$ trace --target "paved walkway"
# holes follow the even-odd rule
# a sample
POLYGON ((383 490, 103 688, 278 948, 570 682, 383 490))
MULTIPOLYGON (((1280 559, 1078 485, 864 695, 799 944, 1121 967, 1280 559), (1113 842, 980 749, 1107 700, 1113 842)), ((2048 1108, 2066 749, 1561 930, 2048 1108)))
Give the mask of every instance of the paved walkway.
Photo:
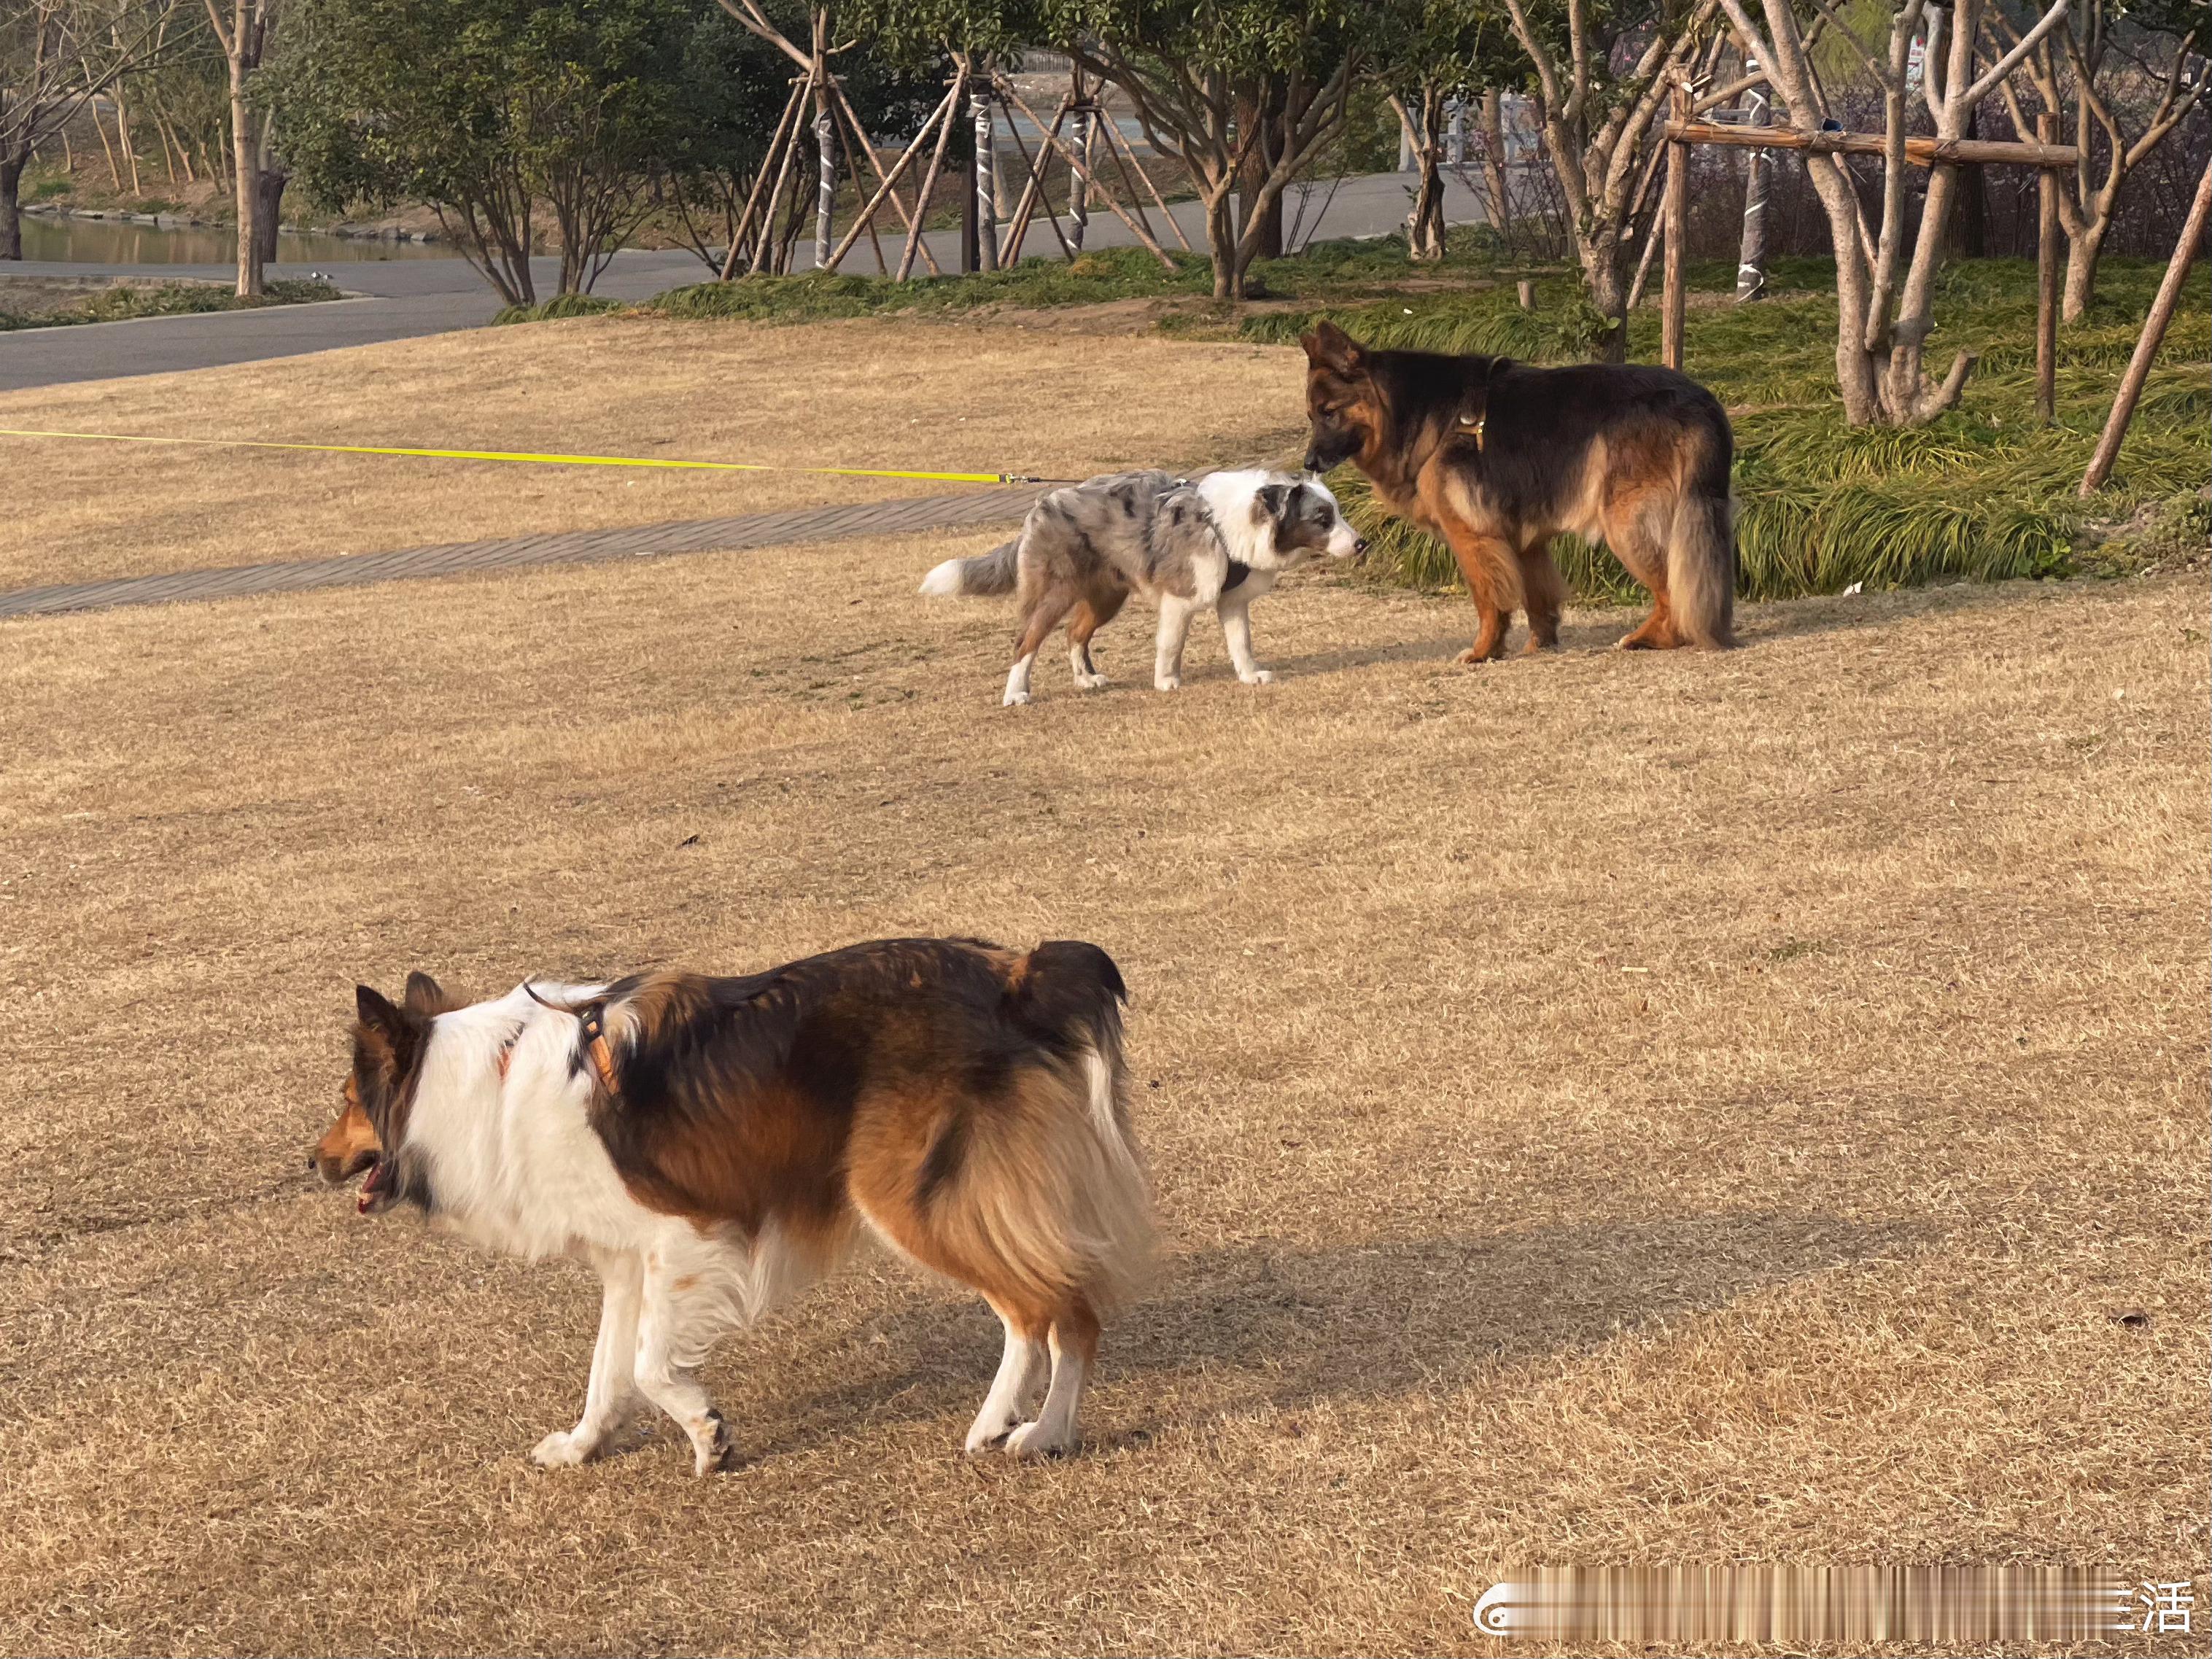
MULTIPOLYGON (((320 269, 340 287, 368 296, 348 301, 16 331, 0 335, 0 391, 123 376, 192 369, 473 328, 489 322, 500 303, 481 277, 461 258, 405 258, 328 263, 320 269)), ((1349 178, 1288 200, 1286 215, 1306 217, 1297 234, 1341 239, 1383 234, 1403 224, 1414 181, 1409 174, 1384 173, 1349 178)), ((633 301, 709 276, 707 269, 690 252, 627 251, 616 254, 594 291, 610 297, 633 301)), ((161 276, 225 279, 232 268, 220 265, 123 266, 51 262, 10 263, 0 268, 0 282, 9 276, 161 276)), ((1135 240, 1127 228, 1103 206, 1093 210, 1085 246, 1094 248, 1127 246, 1135 240)), ((1458 179, 1447 176, 1444 215, 1450 223, 1480 222, 1480 202, 1458 179)), ((1204 248, 1203 207, 1192 202, 1174 204, 1173 216, 1194 248, 1204 248)), ((1024 248, 1028 258, 1060 257, 1048 227, 1035 224, 1024 248)), ((957 261, 956 233, 932 232, 931 249, 949 268, 957 261)), ((550 295, 557 282, 557 261, 538 260, 533 267, 540 294, 550 295)), ((844 270, 872 272, 875 264, 864 246, 847 257, 844 270)), ((1176 246, 1152 207, 1146 216, 1170 249, 1176 246)), ((272 276, 305 276, 308 266, 270 266, 272 276)), ((811 242, 800 245, 801 260, 811 260, 811 242)))
POLYGON ((957 495, 803 508, 734 517, 453 544, 331 558, 222 568, 0 592, 0 618, 219 599, 548 565, 594 563, 669 554, 733 550, 928 529, 963 528, 1018 520, 1040 492, 1031 488, 984 488, 957 495))

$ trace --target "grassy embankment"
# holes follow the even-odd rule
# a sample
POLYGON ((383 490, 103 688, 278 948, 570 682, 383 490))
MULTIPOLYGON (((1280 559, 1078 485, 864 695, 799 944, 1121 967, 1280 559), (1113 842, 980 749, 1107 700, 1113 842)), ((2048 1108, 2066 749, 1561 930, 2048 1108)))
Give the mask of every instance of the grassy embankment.
MULTIPOLYGON (((2061 332, 2057 424, 2039 428, 2033 415, 2034 268, 2022 260, 1962 261, 1943 275, 1935 356, 1939 369, 1955 349, 1980 354, 1961 408, 1917 430, 1844 426, 1833 382, 1835 304, 1828 261, 1778 260, 1770 301, 1743 307, 1726 301, 1734 271, 1724 261, 1692 266, 1686 364, 1731 408, 1738 440, 1739 538, 1746 594, 1765 598, 1966 577, 1985 579, 2126 571, 2202 554, 2212 520, 2204 493, 2212 399, 2201 368, 2212 347, 2212 305, 2192 286, 2151 378, 2112 487, 2090 504, 2073 495, 2161 270, 2155 262, 2107 258, 2090 317, 2061 332)), ((1373 343, 1425 349, 1504 353, 1540 363, 1581 361, 1593 320, 1571 275, 1496 260, 1469 235, 1442 265, 1410 270, 1395 239, 1329 244, 1255 269, 1255 304, 1234 310, 1212 304, 1204 261, 1181 256, 1170 272, 1139 250, 1103 251, 1075 262, 1030 260, 1015 271, 897 284, 871 276, 811 276, 675 289, 638 309, 659 317, 793 323, 878 314, 936 315, 1150 302, 1144 325, 1182 336, 1288 343, 1324 314, 1373 343), (1510 278, 1534 275, 1534 307, 1520 309, 1510 278)), ((1376 514, 1349 471, 1335 481, 1379 544, 1374 567, 1389 579, 1425 587, 1455 580, 1449 553, 1436 541, 1376 514)), ((1627 595, 1626 580, 1607 555, 1565 538, 1554 551, 1577 591, 1591 599, 1627 595)), ((1660 318, 1649 303, 1631 319, 1632 356, 1656 358, 1660 318)), ((620 309, 612 302, 570 299, 516 317, 620 309)))
POLYGON ((319 280, 270 280, 263 296, 247 299, 219 284, 202 283, 144 283, 125 280, 103 284, 0 277, 0 331, 133 319, 140 318, 222 312, 339 300, 339 289, 319 280))

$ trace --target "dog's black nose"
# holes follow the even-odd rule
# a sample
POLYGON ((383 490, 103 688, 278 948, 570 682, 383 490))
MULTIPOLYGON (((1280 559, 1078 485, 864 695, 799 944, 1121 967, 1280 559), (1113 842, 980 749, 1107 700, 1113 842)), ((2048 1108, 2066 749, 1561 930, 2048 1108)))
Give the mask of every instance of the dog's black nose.
POLYGON ((313 1173, 318 1170, 318 1160, 316 1155, 312 1152, 306 1156, 306 1167, 308 1172, 313 1173))

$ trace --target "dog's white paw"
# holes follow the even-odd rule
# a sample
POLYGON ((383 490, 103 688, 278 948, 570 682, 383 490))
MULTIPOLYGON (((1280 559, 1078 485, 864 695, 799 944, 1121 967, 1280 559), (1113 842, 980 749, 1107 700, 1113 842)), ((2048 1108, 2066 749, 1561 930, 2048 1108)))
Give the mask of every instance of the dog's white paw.
POLYGON ((1170 692, 1181 689, 1182 683, 1179 676, 1156 676, 1155 684, 1156 690, 1162 692, 1170 692))
POLYGON ((968 1431, 963 1449, 970 1455, 1004 1447, 1008 1443, 1010 1437, 1020 1425, 1019 1419, 1010 1414, 990 1422, 980 1417, 968 1431))
POLYGON ((1276 678, 1270 670, 1256 670, 1239 677, 1247 685, 1263 685, 1273 684, 1276 678))
POLYGON ((1042 1422, 1028 1422, 1018 1426, 1007 1437, 1005 1443, 1007 1453, 1018 1457, 1039 1459, 1064 1456, 1073 1449, 1066 1436, 1047 1434, 1042 1422))
POLYGON ((576 1466, 589 1461, 596 1449, 596 1444, 582 1442, 571 1431, 556 1431, 545 1436, 532 1451, 532 1461, 540 1467, 549 1468, 576 1466))
POLYGON ((1008 690, 1002 698, 1002 707, 1024 706, 1030 703, 1031 700, 1030 693, 1025 691, 1008 690))
POLYGON ((702 1422, 691 1434, 695 1455, 695 1475, 701 1477, 733 1468, 736 1463, 735 1448, 720 1412, 710 1408, 702 1422))

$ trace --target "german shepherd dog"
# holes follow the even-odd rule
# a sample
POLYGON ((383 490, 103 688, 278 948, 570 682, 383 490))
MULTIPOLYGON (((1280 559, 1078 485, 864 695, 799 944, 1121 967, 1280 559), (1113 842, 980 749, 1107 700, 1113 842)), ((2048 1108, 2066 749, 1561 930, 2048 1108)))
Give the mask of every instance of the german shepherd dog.
POLYGON ((1540 369, 1503 357, 1368 349, 1326 320, 1301 339, 1309 358, 1307 395, 1312 439, 1304 465, 1316 472, 1354 460, 1385 508, 1448 543, 1478 608, 1478 633, 1463 664, 1502 657, 1514 610, 1526 609, 1531 652, 1555 647, 1565 586, 1547 550, 1552 537, 1567 530, 1603 544, 1655 598, 1650 615, 1618 644, 1625 648, 1731 647, 1735 562, 1730 484, 1734 436, 1724 410, 1708 390, 1667 368, 1594 365, 1540 369))
POLYGON ((930 597, 1017 593, 1021 616, 1019 641, 1001 700, 1007 706, 1029 703, 1033 660, 1053 629, 1067 618, 1070 660, 1077 688, 1095 690, 1108 684, 1091 655, 1091 639, 1135 594, 1158 608, 1153 684, 1160 691, 1177 690, 1190 622, 1201 607, 1215 608, 1236 673, 1245 684, 1267 684, 1274 675, 1258 665, 1252 651, 1249 605, 1308 556, 1356 557, 1366 544, 1346 522, 1333 493, 1317 480, 1259 470, 1219 471, 1192 482, 1150 470, 1103 476, 1048 493, 1030 509, 1020 536, 981 556, 946 561, 928 573, 919 591, 930 597))
POLYGON ((726 1465, 732 1452, 722 1419, 692 1372, 719 1335, 753 1322, 836 1264, 866 1229, 913 1261, 981 1292, 1005 1324, 1005 1354, 966 1444, 1040 1457, 1073 1448, 1079 1402, 1105 1316, 1130 1285, 1152 1237, 1148 1192, 1130 1127, 1121 1048, 1122 978, 1104 951, 1084 942, 1046 942, 1027 953, 962 939, 864 943, 739 979, 659 972, 598 985, 522 986, 496 1000, 465 1006, 423 974, 412 975, 398 1004, 361 986, 342 1110, 309 1160, 334 1185, 366 1172, 357 1206, 364 1214, 410 1204, 442 1229, 526 1258, 565 1255, 587 1261, 604 1280, 601 1321, 580 1420, 536 1446, 539 1465, 579 1464, 600 1452, 642 1397, 684 1430, 700 1474, 726 1465))

